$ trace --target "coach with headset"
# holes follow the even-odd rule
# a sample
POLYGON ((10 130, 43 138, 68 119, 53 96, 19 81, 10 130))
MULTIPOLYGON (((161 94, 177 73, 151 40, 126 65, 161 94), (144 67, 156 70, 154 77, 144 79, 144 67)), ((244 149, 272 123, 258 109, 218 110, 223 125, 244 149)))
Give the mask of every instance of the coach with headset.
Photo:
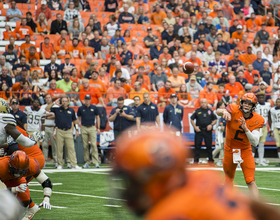
POLYGON ((75 112, 72 108, 69 108, 69 101, 68 97, 64 97, 62 98, 57 100, 46 107, 46 111, 50 111, 54 113, 55 115, 55 125, 53 137, 56 139, 57 151, 57 159, 58 165, 57 169, 63 169, 63 145, 65 142, 65 146, 72 169, 82 169, 77 164, 76 152, 75 152, 73 136, 72 125, 72 121, 74 124, 74 126, 76 130, 76 137, 79 136, 79 130, 78 121, 75 112), (56 104, 60 106, 61 107, 55 108, 51 108, 56 104))

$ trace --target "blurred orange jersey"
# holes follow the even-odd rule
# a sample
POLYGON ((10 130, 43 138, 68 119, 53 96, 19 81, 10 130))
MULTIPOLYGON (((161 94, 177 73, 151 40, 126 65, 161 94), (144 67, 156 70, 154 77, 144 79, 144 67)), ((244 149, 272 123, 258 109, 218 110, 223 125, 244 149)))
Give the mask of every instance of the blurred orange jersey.
MULTIPOLYGON (((226 134, 225 149, 231 149, 229 148, 240 149, 251 148, 251 144, 244 131, 241 127, 239 119, 243 116, 243 112, 240 110, 238 105, 234 104, 231 104, 227 106, 226 110, 230 113, 231 113, 231 121, 228 121, 226 127, 226 134)), ((260 115, 254 112, 253 112, 250 117, 246 120, 246 124, 248 128, 251 132, 256 129, 261 128, 263 127, 264 123, 264 118, 260 115)))
POLYGON ((251 210, 250 200, 228 185, 222 185, 223 181, 220 175, 217 171, 205 170, 198 171, 187 171, 187 181, 184 187, 179 188, 159 201, 148 213, 145 219, 148 220, 180 220, 231 220, 242 219, 251 220, 255 219, 251 210))

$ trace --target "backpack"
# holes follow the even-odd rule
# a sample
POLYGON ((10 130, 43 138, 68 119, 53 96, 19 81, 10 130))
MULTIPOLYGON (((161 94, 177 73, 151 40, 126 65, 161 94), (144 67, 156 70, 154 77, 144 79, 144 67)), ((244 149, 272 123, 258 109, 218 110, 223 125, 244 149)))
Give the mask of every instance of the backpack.
POLYGON ((100 129, 106 129, 107 121, 108 121, 107 116, 106 110, 103 106, 99 106, 98 108, 100 120, 100 129))

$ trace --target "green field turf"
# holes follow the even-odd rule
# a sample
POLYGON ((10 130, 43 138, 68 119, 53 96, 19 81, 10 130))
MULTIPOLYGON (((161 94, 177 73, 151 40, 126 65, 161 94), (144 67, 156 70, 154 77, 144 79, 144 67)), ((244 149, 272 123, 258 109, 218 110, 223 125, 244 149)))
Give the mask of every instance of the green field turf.
MULTIPOLYGON (((64 172, 68 170, 66 169, 60 172, 47 173, 54 170, 45 169, 46 173, 50 178, 55 185, 53 187, 53 193, 51 197, 51 205, 67 208, 54 208, 50 210, 41 209, 39 213, 35 215, 34 220, 92 220, 99 219, 110 220, 127 219, 131 220, 138 219, 131 215, 123 205, 123 202, 115 200, 110 197, 117 198, 110 191, 110 186, 109 171, 97 169, 86 172, 64 172), (109 207, 106 205, 113 205, 119 207, 109 207)), ((280 188, 279 184, 280 180, 280 168, 274 169, 276 166, 271 166, 272 170, 260 171, 256 171, 256 182, 260 190, 261 197, 280 208, 280 188)), ((36 204, 39 204, 43 199, 42 187, 34 181, 30 184, 31 197, 36 204)), ((242 171, 237 171, 235 181, 236 185, 241 186, 246 186, 243 176, 242 171)), ((246 188, 241 187, 240 189, 247 192, 246 188)), ((100 168, 110 168, 106 165, 100 168)))

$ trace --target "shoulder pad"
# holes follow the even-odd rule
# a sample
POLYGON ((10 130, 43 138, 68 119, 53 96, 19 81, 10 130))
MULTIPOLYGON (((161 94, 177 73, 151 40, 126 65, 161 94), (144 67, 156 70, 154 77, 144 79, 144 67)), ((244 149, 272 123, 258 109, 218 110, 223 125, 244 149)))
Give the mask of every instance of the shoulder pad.
POLYGON ((4 114, 6 115, 2 115, 2 118, 3 122, 8 123, 6 124, 10 124, 16 126, 17 124, 15 119, 13 115, 9 114, 4 114))

